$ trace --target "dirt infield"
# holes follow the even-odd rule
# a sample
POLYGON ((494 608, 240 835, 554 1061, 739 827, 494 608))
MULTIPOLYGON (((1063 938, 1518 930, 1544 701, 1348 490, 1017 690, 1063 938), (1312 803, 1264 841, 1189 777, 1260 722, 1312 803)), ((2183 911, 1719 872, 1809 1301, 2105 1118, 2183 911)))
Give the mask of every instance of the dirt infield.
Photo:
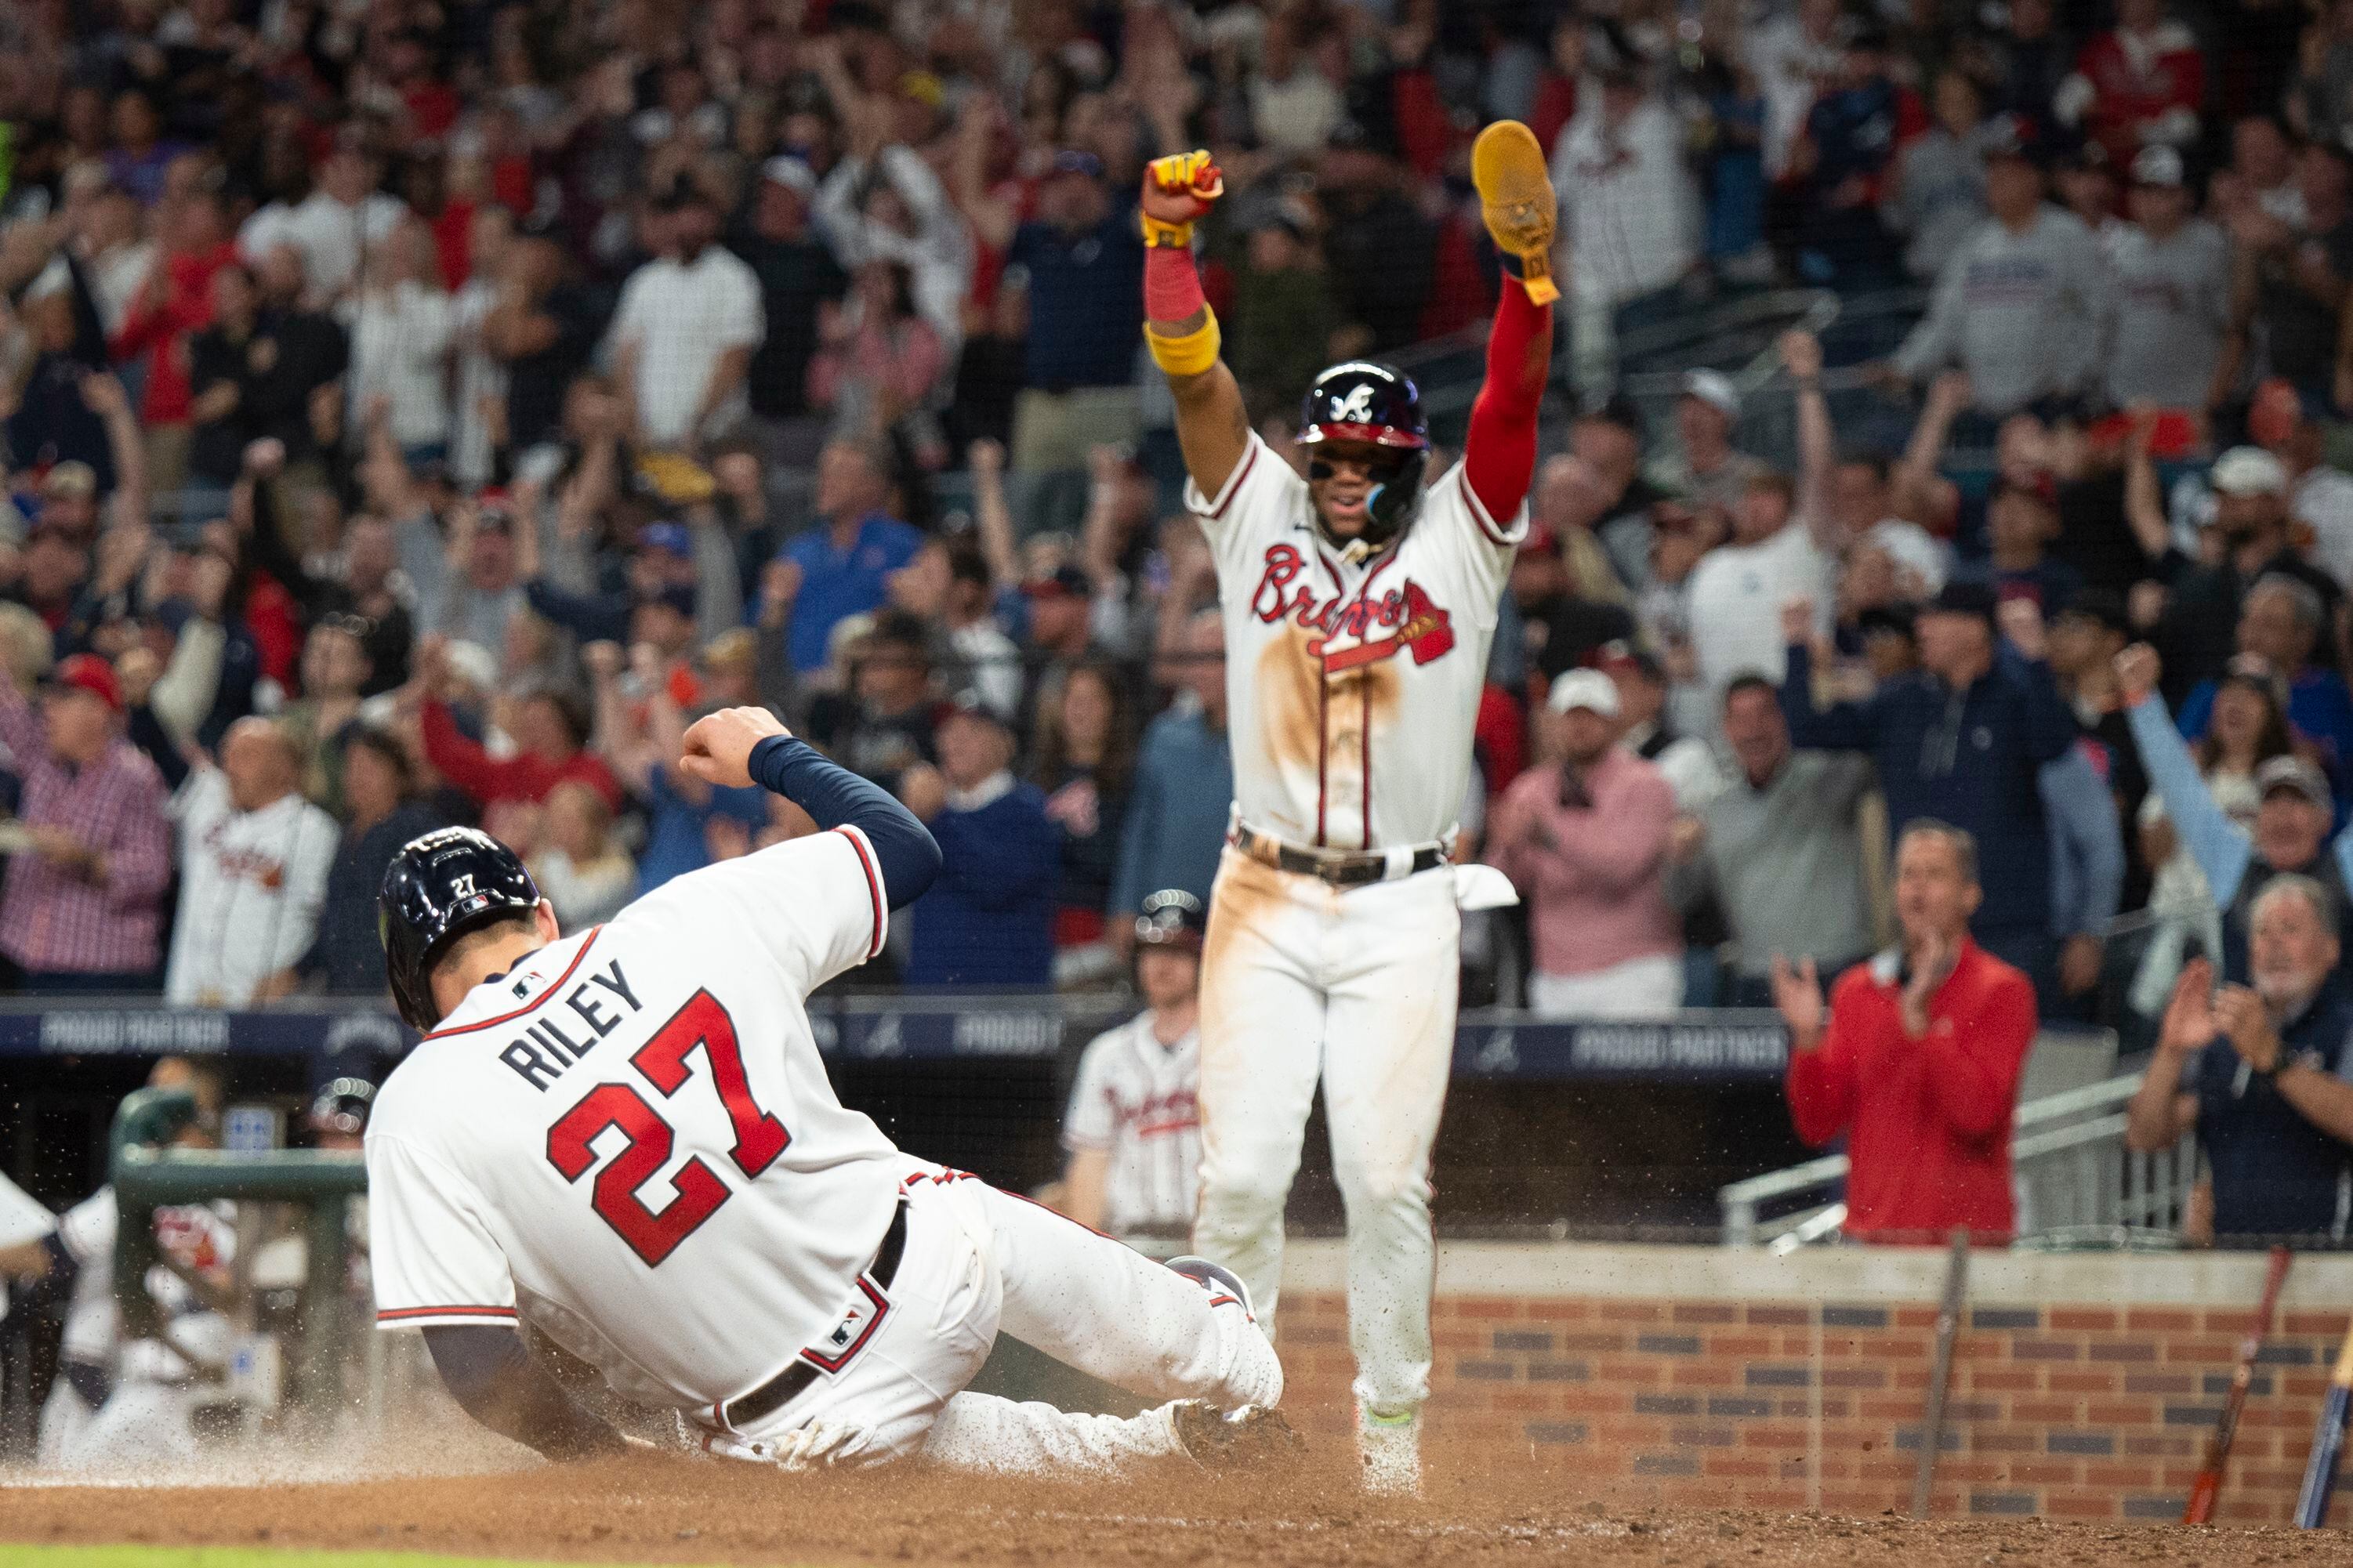
POLYGON ((489 1474, 328 1484, 184 1488, 0 1487, 0 1542, 116 1542, 400 1550, 531 1559, 826 1565, 838 1563, 1062 1565, 1192 1563, 1377 1568, 1561 1562, 1623 1568, 1831 1568, 1855 1563, 1942 1568, 2056 1564, 2353 1564, 2353 1539, 2342 1533, 2056 1524, 2030 1520, 1935 1521, 1601 1506, 1520 1450, 1436 1455, 1429 1500, 1410 1504, 1371 1503, 1356 1492, 1341 1455, 1326 1445, 1289 1477, 1214 1478, 1181 1468, 1113 1485, 992 1480, 911 1469, 852 1477, 792 1477, 751 1467, 659 1458, 489 1474))

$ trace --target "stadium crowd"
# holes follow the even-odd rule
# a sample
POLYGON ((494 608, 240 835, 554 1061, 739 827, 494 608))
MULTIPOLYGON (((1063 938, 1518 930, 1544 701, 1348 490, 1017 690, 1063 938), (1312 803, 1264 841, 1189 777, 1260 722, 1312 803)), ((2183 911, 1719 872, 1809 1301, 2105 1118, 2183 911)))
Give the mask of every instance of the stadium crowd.
POLYGON ((1137 180, 1147 157, 1207 144, 1233 192, 1207 228, 1205 277, 1254 418, 1279 450, 1315 370, 1476 328, 1493 306, 1496 263, 1466 176, 1471 134, 1505 115, 1534 126, 1562 195, 1560 396, 1496 637, 1461 846, 1508 869, 1526 903, 1473 943, 1484 994, 1587 1018, 1791 1000, 1788 958, 1827 983, 1893 940, 1894 837, 1926 818, 1966 832, 1982 883, 1970 938, 2031 979, 2042 1017, 2097 1018, 2184 1048, 2175 980, 2195 957, 2293 1023, 2333 967, 2262 940, 2267 888, 2292 877, 2330 934, 2345 928, 2353 776, 2353 475, 2341 467, 2353 410, 2353 36, 2338 8, 2012 0, 2007 6, 1322 5, 904 6, 187 0, 180 5, 26 4, 0 17, 0 282, 8 500, 0 512, 0 729, 13 795, 0 942, 16 991, 152 990, 196 1006, 381 987, 368 895, 393 848, 430 824, 477 820, 522 851, 570 927, 670 877, 796 829, 765 793, 709 789, 675 767, 681 726, 708 706, 761 700, 929 822, 948 868, 894 942, 884 980, 948 989, 1118 983, 1145 894, 1208 891, 1231 792, 1209 558, 1180 503, 1167 398, 1142 357, 1137 180), (1920 301, 1900 344, 1861 357, 1790 331, 1769 377, 1694 370, 1652 419, 1619 385, 1647 332, 1772 282, 1920 301), (1766 405, 1794 417, 1794 452, 1747 449, 1766 405))

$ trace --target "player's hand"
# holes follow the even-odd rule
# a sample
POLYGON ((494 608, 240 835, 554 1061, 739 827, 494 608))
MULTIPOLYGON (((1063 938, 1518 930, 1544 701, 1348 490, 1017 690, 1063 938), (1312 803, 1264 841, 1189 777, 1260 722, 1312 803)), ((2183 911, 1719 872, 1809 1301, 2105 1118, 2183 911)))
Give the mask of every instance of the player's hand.
POLYGON ((2146 643, 2137 643, 2118 652, 2114 668, 2126 706, 2137 706, 2155 689, 2161 673, 2161 663, 2156 650, 2146 643))
POLYGON ((1173 226, 1191 224, 1206 215, 1224 192, 1222 174, 1208 152, 1198 150, 1154 159, 1145 170, 1141 205, 1146 216, 1173 226))
POLYGON ((788 735, 790 731, 772 713, 764 708, 738 707, 717 710, 691 725, 683 738, 681 767, 691 776, 712 785, 743 787, 753 783, 747 768, 753 750, 765 739, 788 735))

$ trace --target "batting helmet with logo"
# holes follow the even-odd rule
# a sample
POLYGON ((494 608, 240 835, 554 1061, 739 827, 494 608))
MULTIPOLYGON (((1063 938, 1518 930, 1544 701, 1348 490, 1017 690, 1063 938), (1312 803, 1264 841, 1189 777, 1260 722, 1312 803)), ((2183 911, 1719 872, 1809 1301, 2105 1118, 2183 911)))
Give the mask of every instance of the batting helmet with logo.
POLYGON ((1413 518, 1424 480, 1429 446, 1428 423, 1416 385, 1394 366, 1355 360, 1330 367, 1318 376, 1304 401, 1298 441, 1312 450, 1320 443, 1358 443, 1392 451, 1391 470, 1378 479, 1366 507, 1366 542, 1377 546, 1396 536, 1413 518))
POLYGON ((386 869, 379 895, 379 927, 390 987, 402 1017, 421 1032, 429 1032, 440 1020, 429 984, 432 966, 453 942, 468 931, 499 920, 532 913, 540 902, 540 892, 519 857, 488 835, 473 828, 448 828, 422 835, 400 848, 386 869))

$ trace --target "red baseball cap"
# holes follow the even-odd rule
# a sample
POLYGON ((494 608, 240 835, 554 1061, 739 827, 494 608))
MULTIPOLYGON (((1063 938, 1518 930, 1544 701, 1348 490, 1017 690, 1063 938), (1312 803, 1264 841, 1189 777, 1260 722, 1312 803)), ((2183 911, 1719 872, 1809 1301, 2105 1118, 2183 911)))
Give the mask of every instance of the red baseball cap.
POLYGON ((121 695, 114 669, 110 662, 96 655, 83 653, 70 656, 58 664, 47 679, 47 684, 58 689, 78 689, 96 696, 112 712, 119 714, 122 710, 121 695))

